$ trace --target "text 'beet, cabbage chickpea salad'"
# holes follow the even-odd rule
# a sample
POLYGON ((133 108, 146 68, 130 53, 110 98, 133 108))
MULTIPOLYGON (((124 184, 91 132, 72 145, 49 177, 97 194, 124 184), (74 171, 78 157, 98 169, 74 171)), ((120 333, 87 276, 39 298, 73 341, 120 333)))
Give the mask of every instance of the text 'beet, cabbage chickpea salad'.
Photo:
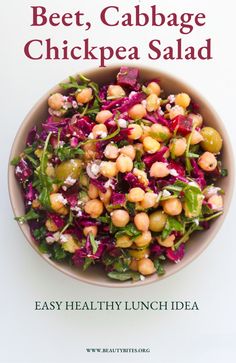
POLYGON ((167 95, 156 78, 140 84, 138 79, 139 71, 135 68, 121 67, 120 71, 111 84, 100 86, 83 76, 79 76, 77 80, 71 77, 68 83, 60 85, 65 89, 66 96, 60 93, 51 94, 48 100, 48 117, 41 126, 40 130, 35 127, 29 133, 25 150, 11 162, 15 167, 15 175, 22 187, 26 211, 25 215, 16 219, 21 223, 28 222, 33 237, 40 251, 54 260, 63 261, 87 270, 91 265, 101 264, 110 278, 122 281, 131 279, 135 281, 144 279, 146 275, 165 274, 164 266, 166 261, 179 262, 184 256, 186 246, 191 242, 192 232, 209 228, 209 222, 223 213, 223 190, 213 184, 217 179, 227 174, 226 170, 222 168, 219 160, 222 143, 221 135, 214 128, 205 126, 203 118, 188 94, 183 93, 167 95))

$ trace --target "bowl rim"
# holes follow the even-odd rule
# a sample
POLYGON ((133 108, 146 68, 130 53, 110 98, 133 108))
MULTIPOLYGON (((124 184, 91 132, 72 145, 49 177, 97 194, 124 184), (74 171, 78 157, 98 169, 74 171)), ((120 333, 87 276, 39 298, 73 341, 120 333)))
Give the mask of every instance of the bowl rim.
MULTIPOLYGON (((140 287, 149 285, 163 280, 177 273, 198 258, 214 239, 216 235, 221 228, 229 212, 232 200, 232 197, 224 208, 224 213, 219 218, 217 227, 205 243, 198 248, 196 252, 189 257, 186 262, 183 258, 181 265, 177 264, 178 268, 160 277, 158 277, 154 280, 147 277, 143 281, 131 282, 108 281, 100 282, 95 280, 91 281, 81 274, 77 275, 63 268, 63 266, 41 253, 32 238, 28 238, 21 224, 17 222, 26 240, 42 259, 62 273, 73 278, 78 281, 95 286, 113 288, 121 288, 140 287)), ((229 136, 224 123, 219 115, 211 104, 194 86, 170 72, 151 66, 143 66, 142 64, 126 63, 121 66, 136 68, 138 68, 142 73, 142 70, 149 72, 160 73, 161 78, 167 77, 182 83, 195 94, 200 102, 205 103, 219 123, 225 139, 227 139, 228 149, 232 156, 230 167, 230 174, 231 182, 229 185, 228 194, 233 195, 235 183, 235 160, 231 140, 229 136)), ((16 209, 16 204, 13 199, 14 170, 11 164, 11 161, 14 156, 15 145, 20 135, 24 130, 32 114, 41 104, 47 100, 49 94, 62 90, 59 84, 57 84, 44 93, 30 109, 17 129, 10 151, 8 163, 7 179, 8 185, 8 192, 11 206, 15 217, 17 216, 16 209)), ((86 69, 82 69, 81 72, 86 75, 95 72, 102 72, 104 69, 91 67, 86 69)), ((121 64, 111 64, 105 68, 105 69, 105 71, 120 70, 121 64)), ((66 79, 59 83, 64 83, 68 82, 69 78, 68 76, 66 79)), ((72 76, 77 78, 79 73, 77 73, 72 76)))

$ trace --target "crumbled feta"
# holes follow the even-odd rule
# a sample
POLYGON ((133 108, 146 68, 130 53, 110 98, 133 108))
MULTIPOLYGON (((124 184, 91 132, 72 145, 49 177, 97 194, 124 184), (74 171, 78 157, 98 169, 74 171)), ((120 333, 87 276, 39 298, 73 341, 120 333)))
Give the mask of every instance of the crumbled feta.
POLYGON ((55 242, 55 238, 53 236, 50 236, 46 237, 46 241, 48 245, 49 243, 49 245, 54 243, 55 242))
POLYGON ((206 199, 208 199, 212 196, 218 194, 218 193, 221 189, 222 188, 211 186, 209 187, 204 191, 204 196, 205 194, 206 199))
POLYGON ((140 103, 146 108, 147 106, 147 102, 148 101, 144 100, 140 103))
POLYGON ((200 189, 199 185, 194 181, 192 181, 188 183, 188 185, 196 187, 200 189))
POLYGON ((114 182, 112 178, 111 178, 109 179, 108 179, 106 183, 105 182, 104 186, 107 190, 110 186, 113 190, 115 187, 114 182))
POLYGON ((68 187, 67 189, 67 186, 62 186, 62 189, 65 191, 67 191, 68 187))
POLYGON ((78 106, 77 102, 74 100, 72 102, 72 106, 73 108, 77 108, 78 106))
POLYGON ((145 280, 145 276, 141 275, 140 276, 140 280, 143 281, 145 280))
POLYGON ((71 186, 75 184, 76 183, 76 179, 75 179, 70 176, 68 176, 65 181, 64 183, 68 186, 71 186))
POLYGON ((132 91, 129 95, 129 99, 130 99, 138 93, 134 91, 132 91))
POLYGON ((128 124, 128 122, 127 121, 123 119, 119 119, 118 121, 118 125, 122 128, 126 128, 128 124))
POLYGON ((16 166, 15 171, 17 173, 22 173, 22 169, 18 166, 16 166))
POLYGON ((97 134, 97 136, 101 136, 99 137, 103 138, 107 137, 107 132, 103 131, 98 131, 97 134))
POLYGON ((95 175, 97 175, 100 171, 100 166, 97 164, 93 163, 91 166, 91 172, 95 175))
POLYGON ((161 108, 161 106, 158 110, 158 112, 159 116, 163 116, 164 114, 164 113, 161 108))
POLYGON ((174 169, 170 169, 169 171, 170 175, 175 176, 175 177, 178 176, 178 172, 174 169))
POLYGON ((55 197, 55 201, 60 202, 65 205, 66 203, 67 205, 67 200, 64 198, 62 194, 57 194, 56 199, 55 197))
POLYGON ((88 139, 94 139, 94 136, 92 132, 88 135, 88 139))
POLYGON ((162 191, 162 195, 163 197, 167 197, 171 196, 171 193, 169 191, 165 190, 162 191))
POLYGON ((192 221, 198 226, 199 226, 199 220, 200 219, 196 218, 192 221))
POLYGON ((170 103, 174 103, 175 101, 175 95, 172 94, 168 96, 167 99, 168 99, 170 103))
POLYGON ((68 241, 68 237, 67 236, 62 234, 60 237, 60 242, 62 243, 66 243, 68 241))

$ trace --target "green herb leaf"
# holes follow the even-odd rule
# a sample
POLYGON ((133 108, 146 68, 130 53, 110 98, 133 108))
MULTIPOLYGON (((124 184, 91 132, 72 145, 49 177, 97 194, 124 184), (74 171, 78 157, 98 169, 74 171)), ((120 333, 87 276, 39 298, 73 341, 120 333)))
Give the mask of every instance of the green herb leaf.
POLYGON ((93 234, 91 232, 89 235, 90 239, 91 247, 92 245, 93 254, 94 254, 96 253, 98 248, 98 244, 95 239, 93 234))
POLYGON ((184 189, 184 199, 187 206, 187 208, 192 218, 198 217, 201 213, 202 206, 202 202, 204 198, 204 197, 200 189, 197 187, 189 185, 187 185, 184 189))
POLYGON ((139 281, 141 275, 137 272, 132 271, 122 272, 113 271, 108 273, 108 277, 109 277, 116 280, 123 281, 131 280, 132 279, 134 281, 139 281))
POLYGON ((172 217, 169 216, 166 223, 164 228, 162 232, 162 239, 164 240, 172 233, 170 232, 176 231, 183 232, 184 230, 184 225, 179 222, 176 218, 172 217))
POLYGON ((41 228, 37 229, 36 228, 33 232, 33 236, 34 236, 36 240, 40 240, 44 238, 45 237, 47 232, 45 227, 43 225, 41 228))
POLYGON ((110 224, 111 220, 111 217, 107 214, 104 216, 102 216, 97 218, 101 223, 110 224))
POLYGON ((134 216, 135 214, 135 212, 136 204, 131 202, 127 201, 125 206, 130 216, 134 216))
POLYGON ((79 85, 77 81, 74 77, 70 76, 69 78, 69 82, 65 83, 60 83, 60 87, 61 87, 66 90, 71 89, 76 89, 81 90, 87 86, 81 85, 79 85))
POLYGON ((54 255, 53 253, 53 255, 56 260, 61 260, 65 258, 66 257, 66 253, 63 249, 59 244, 55 244, 53 248, 54 255))
POLYGON ((228 170, 226 169, 221 169, 221 175, 224 177, 228 176, 228 170))
POLYGON ((133 223, 130 223, 124 227, 115 229, 118 231, 115 234, 115 238, 118 238, 124 235, 128 235, 132 239, 134 239, 140 235, 141 233, 135 226, 133 223))
POLYGON ((86 271, 89 267, 90 265, 94 263, 94 260, 90 258, 85 258, 85 261, 83 265, 83 271, 86 271))
POLYGON ((37 213, 32 209, 30 209, 25 215, 20 217, 16 217, 15 220, 19 222, 21 224, 25 223, 27 221, 37 219, 39 218, 39 214, 37 213))
POLYGON ((156 258, 153 262, 157 272, 158 276, 161 276, 165 274, 165 270, 161 262, 160 261, 159 257, 157 260, 156 258))
POLYGON ((60 160, 63 161, 75 158, 79 155, 83 155, 84 153, 84 152, 80 147, 72 148, 69 146, 62 146, 64 147, 59 147, 57 150, 57 154, 60 160))
POLYGON ((50 246, 47 244, 45 240, 41 242, 38 248, 41 253, 46 254, 50 254, 50 246))
POLYGON ((11 165, 13 166, 17 166, 21 159, 20 157, 16 157, 11 160, 11 165))

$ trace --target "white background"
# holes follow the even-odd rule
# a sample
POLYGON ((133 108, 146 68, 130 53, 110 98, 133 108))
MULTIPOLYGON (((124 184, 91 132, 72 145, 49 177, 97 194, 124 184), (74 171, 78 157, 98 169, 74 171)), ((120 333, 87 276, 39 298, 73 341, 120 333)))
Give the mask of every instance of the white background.
POLYGON ((86 285, 61 274, 43 261, 26 242, 13 218, 7 191, 7 167, 10 148, 17 130, 29 109, 47 90, 69 75, 97 65, 93 62, 61 61, 30 61, 23 54, 23 46, 29 39, 50 37, 55 40, 69 39, 74 46, 88 35, 94 44, 133 45, 139 44, 142 54, 141 64, 148 64, 168 71, 192 84, 213 104, 225 123, 232 142, 236 144, 235 107, 235 43, 233 38, 235 19, 234 1, 189 1, 185 0, 171 1, 96 1, 92 0, 46 1, 5 1, 0 4, 1 48, 1 150, 0 154, 1 180, 1 284, 0 363, 26 363, 115 362, 122 361, 127 362, 191 363, 236 362, 235 337, 235 281, 236 273, 235 221, 234 200, 224 224, 211 245, 195 262, 177 274, 163 281, 146 287, 129 289, 108 289, 86 285), (139 3, 147 8, 156 3, 161 11, 167 14, 171 12, 204 12, 207 16, 207 25, 194 31, 184 39, 190 45, 199 45, 208 37, 212 37, 214 61, 147 61, 145 45, 149 39, 160 38, 167 46, 180 36, 178 29, 126 28, 106 28, 98 24, 99 12, 104 6, 118 4, 125 12, 139 3), (197 300, 200 311, 94 312, 34 312, 34 300, 136 300, 197 300), (82 10, 93 24, 91 31, 86 33, 74 26, 67 29, 61 27, 53 29, 48 26, 39 29, 30 27, 31 19, 30 5, 46 5, 48 10, 61 12, 82 10), (85 347, 144 347, 152 349, 149 355, 136 354, 86 354, 85 347))

